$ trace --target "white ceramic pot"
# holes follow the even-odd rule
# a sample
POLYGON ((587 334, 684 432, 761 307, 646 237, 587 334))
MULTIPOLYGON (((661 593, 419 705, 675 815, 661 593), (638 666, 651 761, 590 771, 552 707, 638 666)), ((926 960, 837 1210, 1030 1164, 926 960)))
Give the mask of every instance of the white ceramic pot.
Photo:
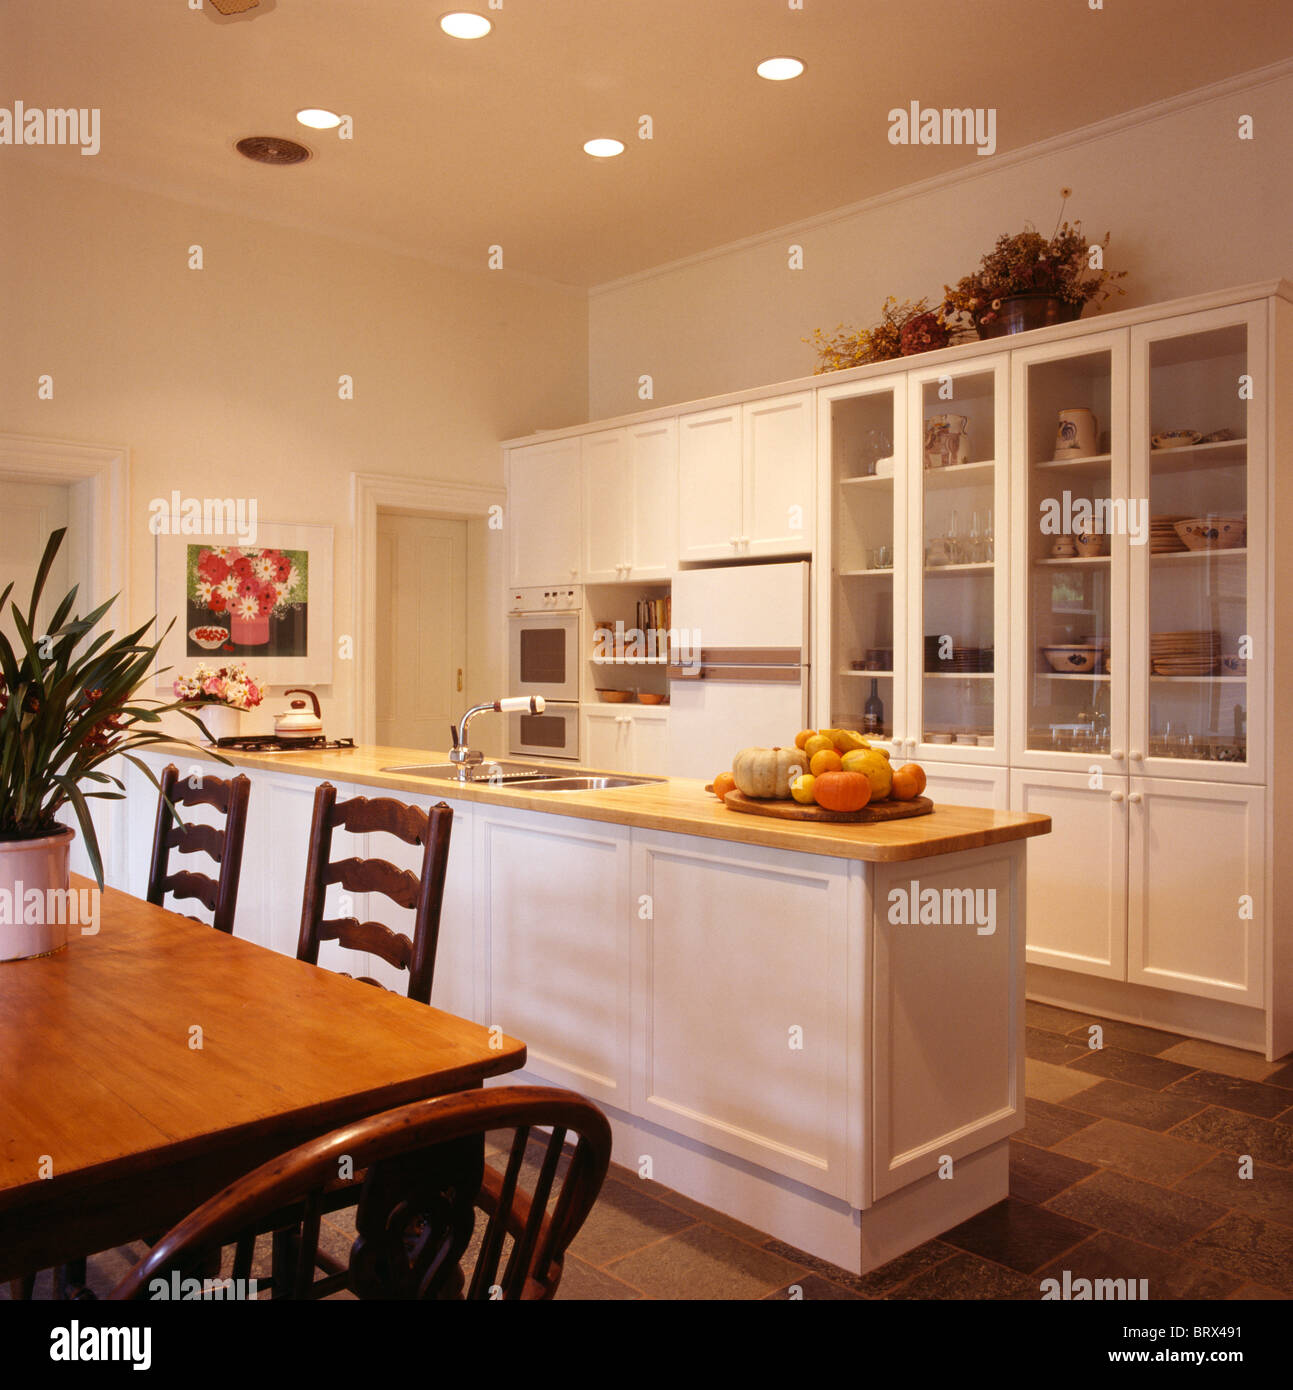
POLYGON ((241 711, 230 705, 222 703, 204 703, 197 706, 193 711, 204 724, 213 740, 218 740, 237 736, 240 731, 241 711))
POLYGON ((1084 408, 1070 408, 1059 411, 1057 435, 1054 455, 1055 459, 1090 456, 1096 454, 1097 438, 1097 425, 1096 418, 1091 410, 1084 408))
POLYGON ((67 943, 67 895, 69 887, 69 850, 75 832, 69 827, 40 839, 0 841, 0 962, 48 955, 64 949, 67 943), (49 889, 60 890, 51 896, 49 889))

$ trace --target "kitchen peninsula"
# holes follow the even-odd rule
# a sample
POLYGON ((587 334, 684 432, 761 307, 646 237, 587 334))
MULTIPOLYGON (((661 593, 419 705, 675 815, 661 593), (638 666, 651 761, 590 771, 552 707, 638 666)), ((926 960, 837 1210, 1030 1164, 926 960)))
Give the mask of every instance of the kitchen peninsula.
MULTIPOLYGON (((529 1077, 576 1088, 604 1107, 614 1127, 617 1162, 824 1259, 863 1273, 1006 1196, 1008 1135, 1022 1126, 1025 840, 1050 832, 1049 817, 951 805, 914 819, 865 826, 783 822, 731 813, 697 781, 670 779, 605 790, 562 792, 452 782, 384 769, 443 761, 444 754, 372 746, 351 750, 231 755, 253 782, 236 934, 282 952, 294 952, 314 787, 328 779, 343 795, 390 795, 423 807, 446 799, 455 809, 433 1004, 526 1041, 529 1077)), ((156 793, 132 767, 122 823, 130 891, 140 893, 156 793)), ((415 852, 387 837, 339 835, 336 853, 376 854, 413 868, 415 852)), ((175 760, 218 775, 222 768, 176 750, 175 760)), ((368 971, 398 988, 400 980, 374 959, 368 971)))

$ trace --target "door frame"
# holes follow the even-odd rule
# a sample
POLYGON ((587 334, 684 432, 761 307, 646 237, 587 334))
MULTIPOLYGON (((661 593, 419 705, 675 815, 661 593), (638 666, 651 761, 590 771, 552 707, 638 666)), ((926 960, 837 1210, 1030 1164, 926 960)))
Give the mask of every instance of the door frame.
MULTIPOLYGON (((501 675, 505 668, 505 625, 501 622, 503 592, 506 582, 506 549, 502 524, 507 502, 507 489, 497 486, 478 486, 392 475, 354 472, 352 479, 353 567, 353 608, 357 629, 353 646, 355 734, 357 743, 374 744, 376 723, 377 521, 379 509, 413 512, 455 520, 490 521, 492 508, 498 508, 499 527, 486 530, 489 542, 483 555, 473 556, 473 542, 479 542, 468 528, 468 575, 474 558, 481 562, 487 579, 487 601, 499 620, 487 623, 493 668, 501 675)), ((468 634, 469 677, 472 644, 468 634)))

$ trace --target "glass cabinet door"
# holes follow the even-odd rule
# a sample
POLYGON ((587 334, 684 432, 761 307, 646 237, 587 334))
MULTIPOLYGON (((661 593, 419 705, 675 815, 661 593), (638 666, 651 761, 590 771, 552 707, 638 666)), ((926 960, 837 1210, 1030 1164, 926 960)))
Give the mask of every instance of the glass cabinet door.
POLYGON ((1133 554, 1131 584, 1131 770, 1180 777, 1251 780, 1258 761, 1263 618, 1261 508, 1249 508, 1264 486, 1264 409, 1259 361, 1265 336, 1263 307, 1239 307, 1135 328, 1132 335, 1135 385, 1131 446, 1136 489, 1148 499, 1149 539, 1133 554))
POLYGON ((830 475, 831 577, 829 668, 819 679, 829 680, 828 725, 870 732, 886 740, 894 738, 896 713, 901 737, 905 692, 904 676, 895 664, 902 651, 906 601, 902 580, 906 554, 904 441, 899 422, 904 419, 905 381, 888 376, 820 392, 822 438, 828 442, 830 475))
POLYGON ((1008 526, 1008 430, 1006 358, 980 358, 954 370, 931 368, 910 377, 908 454, 914 539, 910 571, 913 596, 908 658, 912 679, 912 716, 904 753, 959 760, 1003 762, 1006 701, 996 699, 996 648, 1005 626, 1008 598, 1004 580, 1007 545, 997 541, 997 530, 1008 526))
POLYGON ((1035 766, 1094 767, 1126 773, 1126 580, 1130 532, 1143 525, 1143 512, 1128 495, 1127 428, 1127 339, 1121 332, 1015 354, 1017 469, 1025 482, 1017 519, 1016 613, 1022 613, 1015 639, 1015 706, 1020 712, 1016 737, 1019 760, 1035 766))

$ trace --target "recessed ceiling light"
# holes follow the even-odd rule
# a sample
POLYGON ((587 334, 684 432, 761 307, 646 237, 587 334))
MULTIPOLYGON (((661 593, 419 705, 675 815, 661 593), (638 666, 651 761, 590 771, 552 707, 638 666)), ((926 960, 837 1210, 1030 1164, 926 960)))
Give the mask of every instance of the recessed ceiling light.
POLYGON ((306 108, 296 112, 296 118, 298 122, 308 127, 316 129, 333 129, 341 124, 342 117, 328 110, 319 108, 306 108))
POLYGON ((492 24, 486 17, 470 12, 451 12, 440 18, 440 26, 445 33, 453 37, 463 39, 476 39, 484 36, 490 32, 492 24))
POLYGON ((623 153, 625 147, 623 143, 618 140, 609 138, 599 138, 590 140, 584 144, 583 148, 586 153, 597 158, 607 158, 617 156, 623 153))
POLYGON ((789 57, 777 57, 765 60, 758 65, 756 70, 758 75, 770 81, 784 81, 798 77, 804 70, 804 65, 800 60, 789 57))

